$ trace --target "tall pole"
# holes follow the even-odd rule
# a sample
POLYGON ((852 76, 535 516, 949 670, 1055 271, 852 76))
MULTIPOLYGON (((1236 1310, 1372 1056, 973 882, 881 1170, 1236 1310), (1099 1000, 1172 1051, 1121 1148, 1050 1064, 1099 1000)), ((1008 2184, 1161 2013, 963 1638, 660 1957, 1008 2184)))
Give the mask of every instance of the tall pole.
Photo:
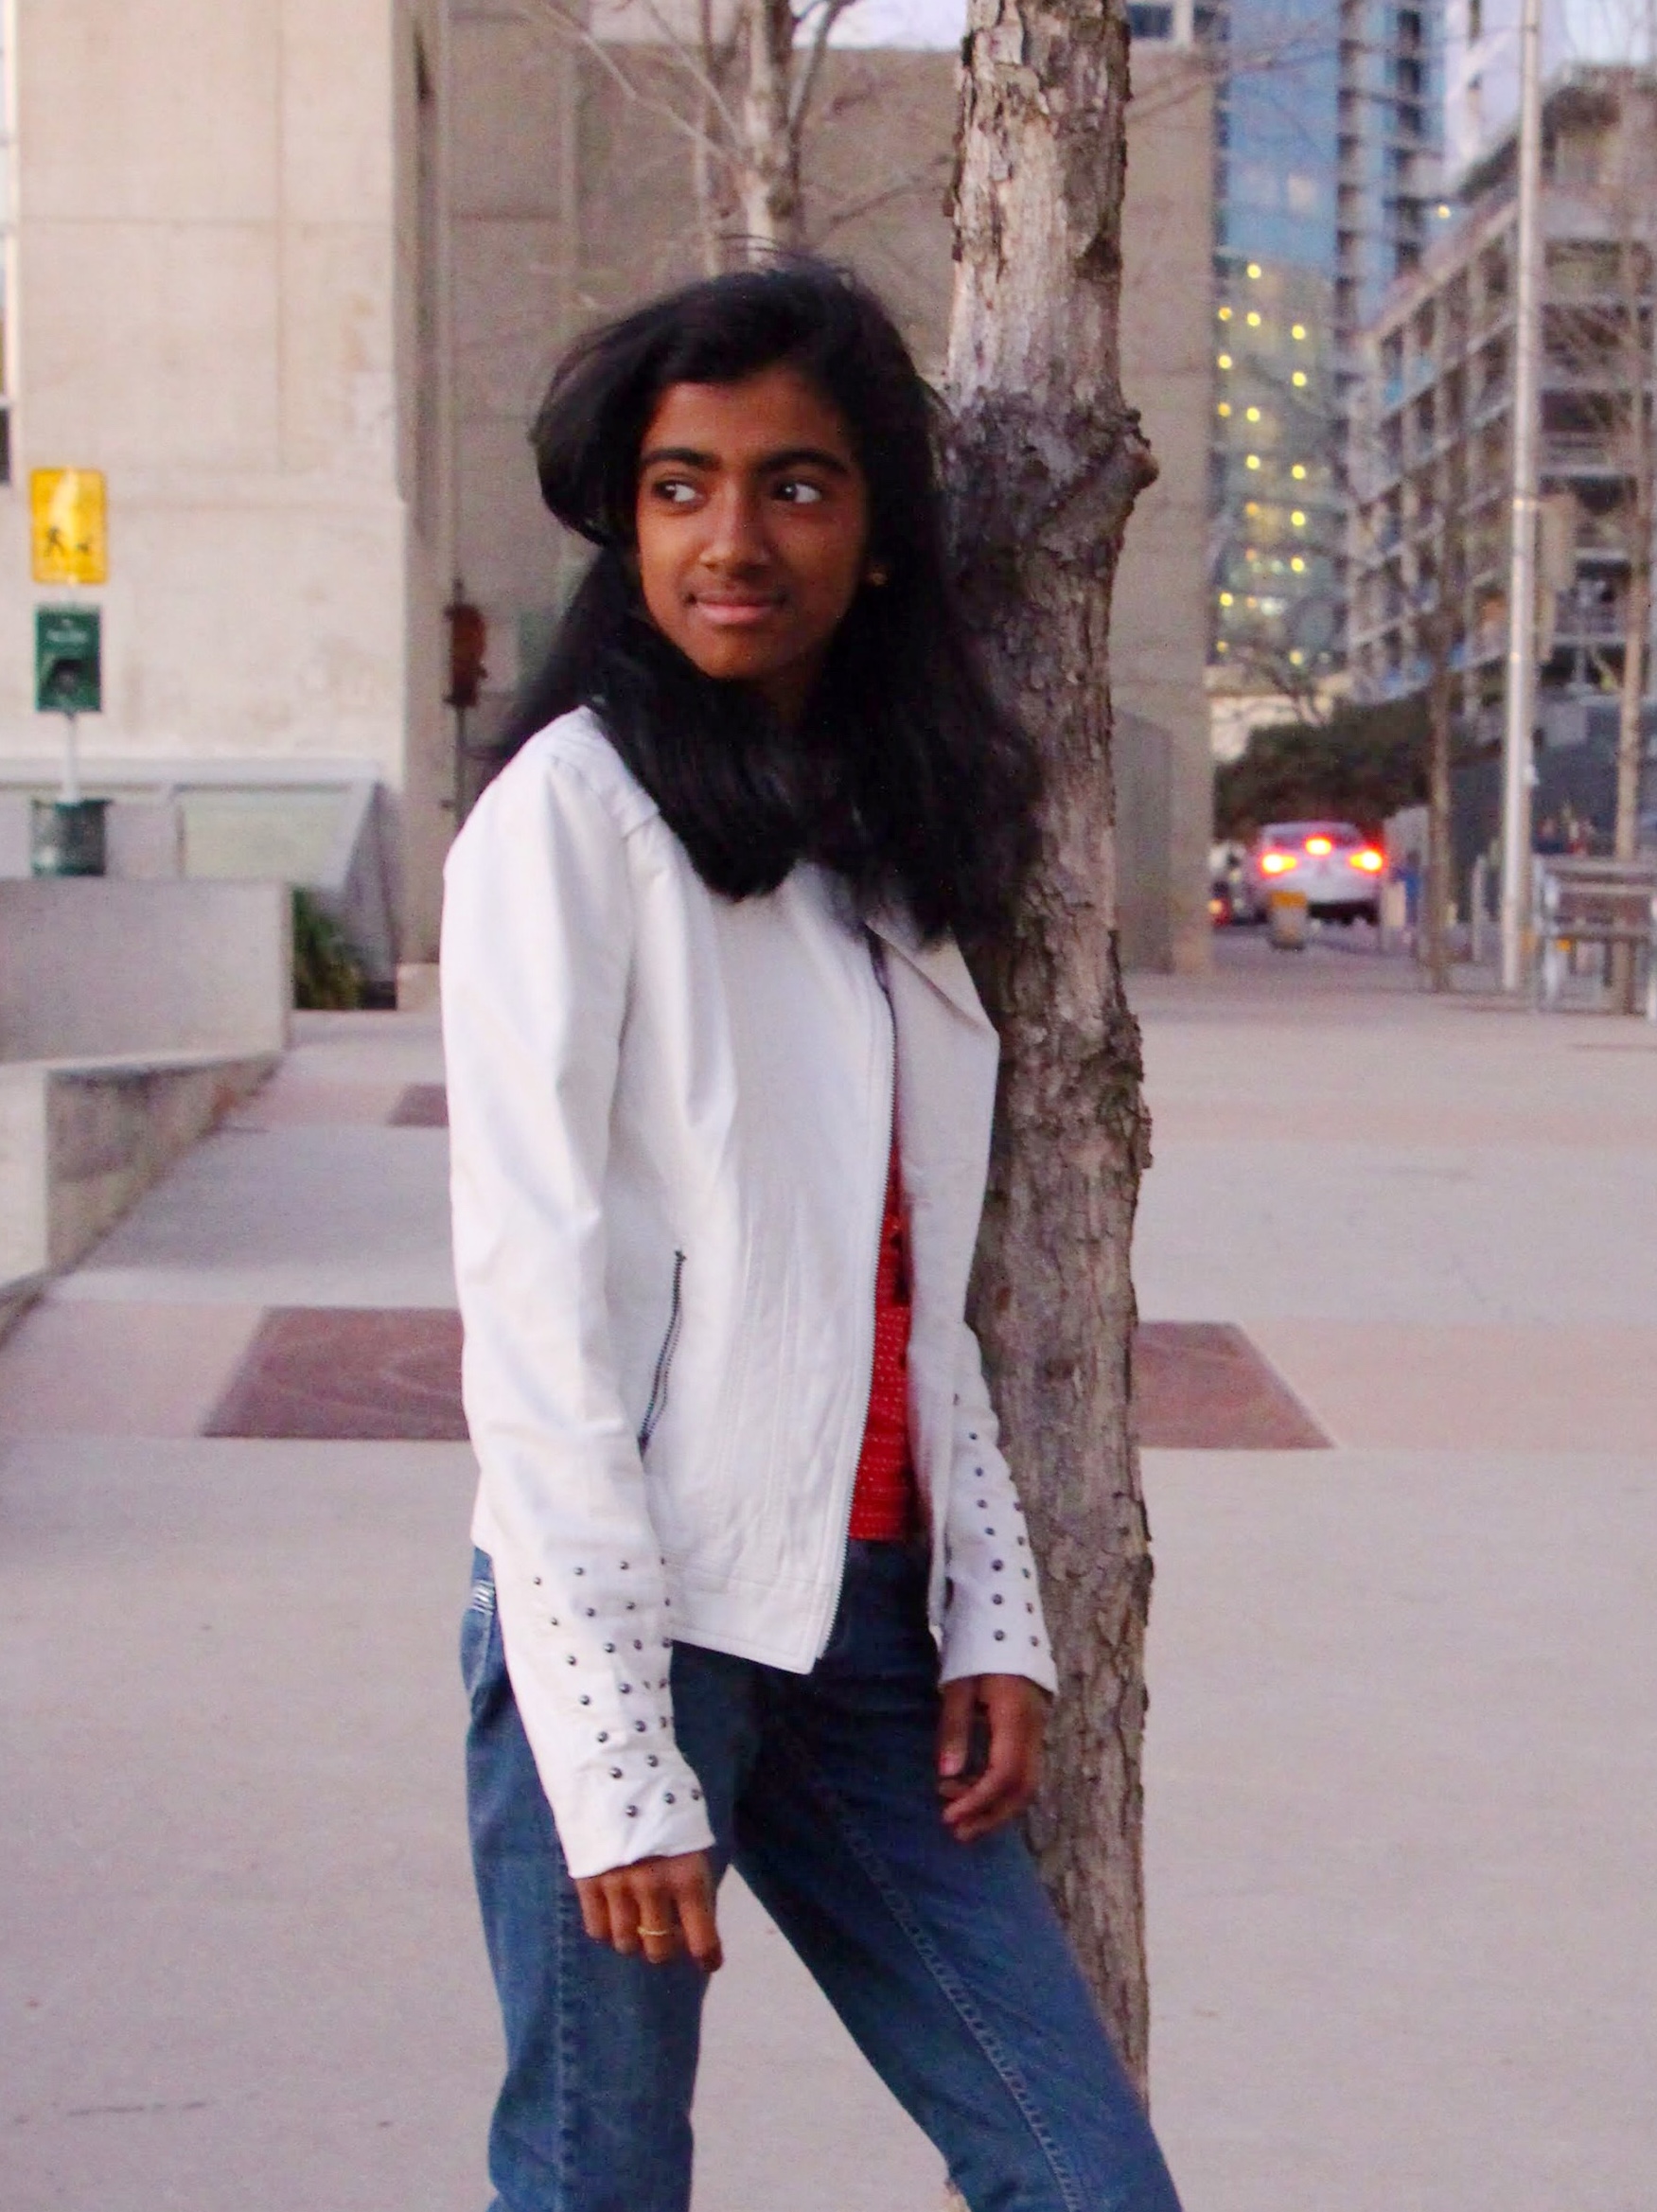
POLYGON ((1521 89, 1518 154, 1517 274, 1514 350, 1511 518, 1501 856, 1501 979, 1503 990, 1513 994, 1523 985, 1530 897, 1532 732, 1535 692, 1538 482, 1540 311, 1544 256, 1541 228, 1541 0, 1523 0, 1520 29, 1521 89))

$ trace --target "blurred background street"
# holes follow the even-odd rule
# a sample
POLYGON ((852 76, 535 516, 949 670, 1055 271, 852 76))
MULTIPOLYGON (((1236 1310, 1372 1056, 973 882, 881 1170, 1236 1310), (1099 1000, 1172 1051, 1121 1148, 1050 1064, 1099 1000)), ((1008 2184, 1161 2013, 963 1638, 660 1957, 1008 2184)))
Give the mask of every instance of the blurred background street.
MULTIPOLYGON (((1657 1124, 1648 1103, 1656 1048, 1645 1025, 1420 995, 1409 965, 1328 944, 1292 960, 1239 935, 1208 977, 1140 982, 1156 1148, 1138 1229, 1147 1488, 1156 1551, 1147 1782, 1155 2110, 1190 2211, 1634 2212, 1648 2185, 1657 1953, 1647 1892, 1657 1839, 1653 1577, 1657 1575, 1657 1124)), ((0 1862, 7 2201, 21 2212, 257 2212, 475 2205, 497 2036, 464 1854, 454 1635, 467 1581, 470 1459, 455 1425, 439 1053, 429 1016, 310 1016, 276 1077, 187 1157, 0 1347, 0 1626, 9 1733, 0 1862)), ((732 1963, 713 1996, 702 2100, 699 2212, 928 2212, 937 2162, 875 2083, 752 1904, 729 1895, 732 1963)))

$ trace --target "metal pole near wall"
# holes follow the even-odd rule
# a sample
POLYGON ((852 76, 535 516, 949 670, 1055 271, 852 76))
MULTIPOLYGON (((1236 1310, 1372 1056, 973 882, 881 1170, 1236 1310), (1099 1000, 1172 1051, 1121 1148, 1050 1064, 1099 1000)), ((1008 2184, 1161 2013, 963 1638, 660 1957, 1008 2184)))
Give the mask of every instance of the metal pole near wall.
POLYGON ((1521 83, 1514 352, 1511 520, 1501 855, 1501 978, 1503 990, 1516 993, 1524 983, 1529 923, 1532 790, 1532 733, 1535 698, 1540 328, 1544 250, 1541 227, 1541 0, 1523 0, 1520 29, 1521 83))

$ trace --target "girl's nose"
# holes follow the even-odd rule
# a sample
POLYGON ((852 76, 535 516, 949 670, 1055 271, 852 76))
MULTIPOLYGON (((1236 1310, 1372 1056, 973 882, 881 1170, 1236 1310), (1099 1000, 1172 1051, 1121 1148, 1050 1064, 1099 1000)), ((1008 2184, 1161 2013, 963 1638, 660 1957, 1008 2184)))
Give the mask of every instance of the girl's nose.
POLYGON ((732 484, 721 487, 709 508, 710 528, 701 557, 706 564, 723 569, 746 568, 766 563, 770 556, 758 497, 748 487, 732 484))

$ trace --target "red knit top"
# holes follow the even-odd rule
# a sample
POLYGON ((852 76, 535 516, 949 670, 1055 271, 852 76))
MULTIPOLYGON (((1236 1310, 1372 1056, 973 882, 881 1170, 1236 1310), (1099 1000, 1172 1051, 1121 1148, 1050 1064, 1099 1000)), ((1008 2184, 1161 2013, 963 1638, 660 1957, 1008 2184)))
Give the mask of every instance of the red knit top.
POLYGON ((910 1281, 898 1156, 895 1136, 889 1169, 875 1285, 874 1351, 869 1409, 854 1491, 849 1531, 854 1540, 902 1541, 913 1534, 918 1522, 918 1504, 908 1424, 908 1354, 910 1325, 910 1281))

